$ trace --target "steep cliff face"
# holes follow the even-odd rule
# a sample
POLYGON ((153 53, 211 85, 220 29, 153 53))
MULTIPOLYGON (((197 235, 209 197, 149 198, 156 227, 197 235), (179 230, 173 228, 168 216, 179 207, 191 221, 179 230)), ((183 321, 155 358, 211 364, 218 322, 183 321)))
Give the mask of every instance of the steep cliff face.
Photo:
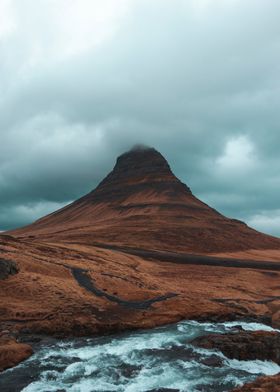
POLYGON ((188 186, 182 183, 172 172, 168 163, 162 155, 153 148, 135 148, 119 157, 112 172, 92 191, 78 200, 62 209, 39 220, 33 224, 21 229, 12 231, 13 235, 24 237, 31 236, 38 237, 42 240, 55 240, 112 245, 154 250, 158 249, 177 252, 208 253, 215 252, 232 252, 250 249, 280 249, 280 240, 257 232, 239 221, 225 217, 195 197, 188 186))

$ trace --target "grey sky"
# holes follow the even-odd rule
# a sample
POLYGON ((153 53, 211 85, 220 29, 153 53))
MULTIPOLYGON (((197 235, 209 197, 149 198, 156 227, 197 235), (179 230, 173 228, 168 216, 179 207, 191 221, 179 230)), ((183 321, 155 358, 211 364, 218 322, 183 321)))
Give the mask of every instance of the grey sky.
POLYGON ((280 0, 7 0, 0 1, 0 229, 8 229, 28 223, 91 190, 111 168, 117 155, 128 149, 135 143, 144 143, 159 149, 169 161, 176 175, 190 186, 196 195, 226 215, 244 220, 255 228, 280 236, 280 161, 279 157, 280 135, 279 127, 280 107, 280 0))

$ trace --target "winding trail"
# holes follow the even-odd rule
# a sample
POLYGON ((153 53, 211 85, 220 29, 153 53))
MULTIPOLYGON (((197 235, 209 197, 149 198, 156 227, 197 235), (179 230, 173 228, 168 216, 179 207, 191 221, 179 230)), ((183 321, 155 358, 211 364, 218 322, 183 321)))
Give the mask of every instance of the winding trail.
POLYGON ((100 297, 104 297, 110 301, 129 308, 137 310, 142 310, 150 308, 152 304, 166 300, 173 297, 179 295, 175 293, 169 293, 165 295, 159 296, 152 299, 141 301, 131 301, 122 299, 114 295, 109 294, 102 290, 97 288, 94 284, 92 280, 88 275, 86 270, 79 268, 71 268, 72 274, 75 279, 80 286, 84 288, 91 293, 95 295, 100 297))

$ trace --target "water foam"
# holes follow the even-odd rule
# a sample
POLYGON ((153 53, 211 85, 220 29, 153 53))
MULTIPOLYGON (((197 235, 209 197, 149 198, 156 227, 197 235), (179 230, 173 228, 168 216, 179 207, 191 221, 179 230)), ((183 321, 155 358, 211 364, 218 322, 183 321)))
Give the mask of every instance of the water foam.
POLYGON ((229 360, 220 352, 193 347, 190 342, 193 338, 210 333, 223 333, 238 325, 247 330, 254 330, 258 329, 269 330, 274 330, 262 324, 254 323, 201 323, 194 321, 185 321, 174 325, 158 328, 148 331, 128 333, 117 336, 88 339, 78 339, 49 345, 42 348, 20 366, 10 370, 16 382, 18 372, 21 368, 24 372, 33 374, 34 381, 25 386, 23 392, 36 392, 64 390, 71 392, 115 391, 120 392, 142 392, 153 389, 164 388, 173 388, 182 391, 195 392, 211 388, 218 391, 228 391, 236 386, 252 380, 260 375, 272 375, 280 372, 280 367, 273 362, 261 361, 245 361, 229 360), (209 366, 206 359, 213 356, 217 357, 219 364, 215 366, 209 366))

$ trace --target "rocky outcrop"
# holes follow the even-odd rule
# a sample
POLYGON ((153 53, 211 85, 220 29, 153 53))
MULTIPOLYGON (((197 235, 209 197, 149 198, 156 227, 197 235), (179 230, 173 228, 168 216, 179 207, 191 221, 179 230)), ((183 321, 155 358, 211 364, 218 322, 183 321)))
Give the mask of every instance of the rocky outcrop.
MULTIPOLYGON (((199 337, 193 340, 191 344, 202 348, 219 350, 227 357, 231 359, 246 360, 262 360, 273 361, 280 365, 280 333, 276 332, 258 331, 251 332, 243 330, 225 334, 212 334, 199 337)), ((279 375, 261 377, 251 383, 248 383, 239 388, 235 388, 232 392, 280 392, 280 373, 279 375)))
POLYGON ((4 370, 14 366, 31 356, 33 353, 32 347, 30 345, 22 343, 18 343, 15 339, 8 337, 0 337, 0 372, 4 370))
POLYGON ((6 279, 11 275, 15 275, 17 272, 18 274, 19 269, 16 263, 16 262, 10 260, 0 259, 0 280, 6 279))
POLYGON ((237 388, 236 388, 231 392, 279 392, 280 390, 280 374, 273 376, 260 377, 255 381, 251 383, 246 384, 241 387, 237 388))
POLYGON ((243 331, 237 332, 223 334, 212 334, 196 338, 192 342, 193 345, 208 349, 216 349, 222 352, 226 356, 231 359, 246 360, 256 360, 254 359, 274 361, 280 365, 280 333, 276 332, 258 331, 253 332, 243 331))

